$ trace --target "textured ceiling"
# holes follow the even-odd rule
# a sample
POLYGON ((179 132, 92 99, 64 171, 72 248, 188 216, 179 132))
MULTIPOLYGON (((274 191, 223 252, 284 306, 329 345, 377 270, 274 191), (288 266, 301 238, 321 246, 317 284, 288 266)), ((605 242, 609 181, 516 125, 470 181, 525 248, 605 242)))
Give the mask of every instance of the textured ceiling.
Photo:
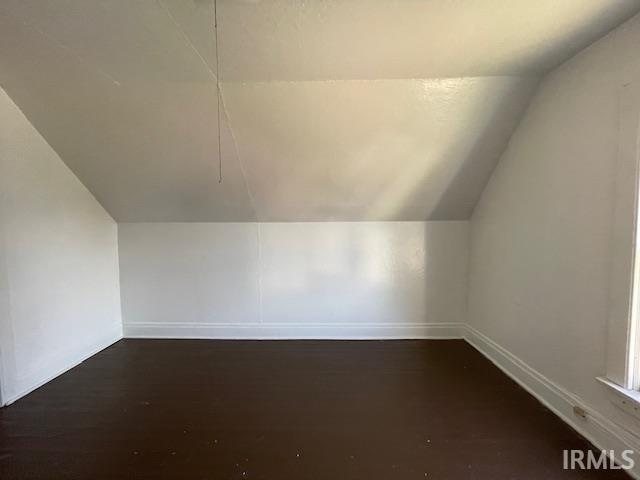
POLYGON ((467 219, 536 86, 536 78, 639 10, 640 0, 477 0, 314 0, 218 0, 220 76, 222 81, 221 138, 223 181, 218 183, 217 105, 213 3, 203 0, 1 0, 0 5, 0 84, 81 180, 118 221, 294 221, 467 219))
POLYGON ((221 8, 220 36, 223 49, 223 80, 231 81, 421 78, 517 75, 539 74, 549 69, 590 43, 637 9, 640 3, 632 0, 264 0, 219 0, 221 8))

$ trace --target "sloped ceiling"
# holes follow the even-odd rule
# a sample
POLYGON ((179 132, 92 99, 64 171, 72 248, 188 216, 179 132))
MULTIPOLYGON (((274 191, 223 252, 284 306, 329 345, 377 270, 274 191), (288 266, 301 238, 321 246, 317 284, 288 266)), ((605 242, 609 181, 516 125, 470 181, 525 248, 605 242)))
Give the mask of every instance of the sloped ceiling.
POLYGON ((217 0, 221 92, 221 183, 219 175, 214 4, 207 0, 1 0, 0 5, 0 84, 70 167, 117 221, 296 221, 467 219, 542 74, 640 10, 640 0, 423 0, 217 0))

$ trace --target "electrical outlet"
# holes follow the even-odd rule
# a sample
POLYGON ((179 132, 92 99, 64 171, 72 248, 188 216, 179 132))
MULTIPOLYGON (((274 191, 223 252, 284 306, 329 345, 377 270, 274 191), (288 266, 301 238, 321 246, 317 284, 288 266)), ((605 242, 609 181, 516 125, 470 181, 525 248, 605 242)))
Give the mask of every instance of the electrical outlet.
POLYGON ((573 411, 574 415, 583 419, 586 419, 587 415, 587 412, 581 407, 576 405, 576 406, 573 407, 573 411))

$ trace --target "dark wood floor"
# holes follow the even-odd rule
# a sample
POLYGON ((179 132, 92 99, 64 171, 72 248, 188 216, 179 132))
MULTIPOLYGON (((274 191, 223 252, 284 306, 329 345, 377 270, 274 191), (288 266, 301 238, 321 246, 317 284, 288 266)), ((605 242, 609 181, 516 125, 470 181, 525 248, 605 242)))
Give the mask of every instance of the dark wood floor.
POLYGON ((562 449, 587 449, 589 444, 463 341, 379 341, 357 342, 309 341, 272 342, 173 340, 123 340, 0 412, 0 479, 24 479, 264 479, 275 480, 508 479, 628 478, 619 471, 562 471, 562 449))

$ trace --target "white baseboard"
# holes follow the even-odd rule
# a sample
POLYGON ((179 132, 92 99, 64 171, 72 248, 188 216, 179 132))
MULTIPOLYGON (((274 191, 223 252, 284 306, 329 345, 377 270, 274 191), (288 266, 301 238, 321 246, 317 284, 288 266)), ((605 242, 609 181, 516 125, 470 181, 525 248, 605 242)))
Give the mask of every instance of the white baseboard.
MULTIPOLYGON (((578 397, 552 381, 486 336, 467 324, 465 340, 491 361, 506 374, 531 394, 600 450, 614 451, 618 454, 625 450, 633 450, 636 454, 636 463, 640 452, 640 439, 634 436, 619 425, 606 418, 578 397), (578 406, 584 409, 587 413, 586 419, 576 417, 573 412, 573 406, 578 406)), ((640 464, 635 469, 627 471, 636 479, 640 479, 640 464)))
POLYGON ((186 339, 334 339, 362 340, 385 339, 462 339, 464 335, 464 323, 396 324, 337 323, 319 324, 273 323, 231 324, 201 323, 124 323, 124 338, 163 338, 186 339))
POLYGON ((103 338, 96 342, 88 348, 65 357, 56 361, 51 371, 43 372, 38 372, 23 379, 19 382, 22 386, 18 387, 18 391, 10 394, 4 400, 4 407, 23 397, 83 362, 123 338, 121 332, 119 331, 103 338))

